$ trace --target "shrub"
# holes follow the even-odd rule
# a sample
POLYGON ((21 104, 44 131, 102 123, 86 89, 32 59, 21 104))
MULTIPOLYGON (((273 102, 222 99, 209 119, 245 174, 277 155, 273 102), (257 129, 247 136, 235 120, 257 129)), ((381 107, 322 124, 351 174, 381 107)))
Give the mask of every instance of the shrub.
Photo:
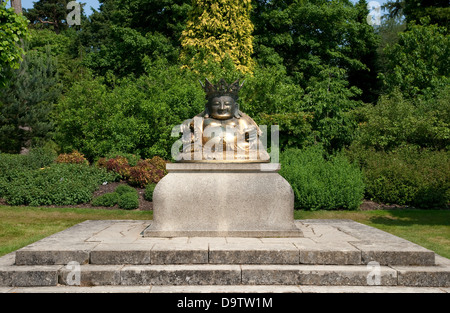
POLYGON ((82 164, 89 164, 88 160, 84 157, 84 155, 79 152, 75 150, 71 153, 67 154, 60 154, 57 158, 55 162, 58 163, 63 163, 82 164))
POLYGON ((107 206, 111 207, 117 204, 120 208, 129 210, 139 208, 139 197, 137 192, 134 188, 130 186, 125 184, 121 184, 116 188, 114 192, 105 194, 100 196, 96 198, 92 201, 92 205, 97 206, 107 206))
POLYGON ((26 161, 28 164, 29 168, 38 169, 36 168, 41 168, 47 166, 48 166, 54 162, 56 158, 56 152, 55 152, 48 148, 42 148, 38 147, 40 148, 34 148, 30 150, 29 154, 25 157, 26 161))
POLYGON ((136 192, 136 190, 132 187, 125 184, 124 184, 117 186, 115 190, 115 193, 119 194, 117 195, 122 195, 126 193, 136 192))
POLYGON ((423 148, 428 148, 436 150, 450 149, 450 86, 436 90, 437 95, 434 97, 419 97, 415 99, 406 99, 397 89, 388 95, 381 96, 376 105, 368 104, 362 107, 355 112, 360 122, 356 138, 357 143, 366 147, 373 147, 377 150, 389 151, 403 145, 417 145, 423 148))
POLYGON ((62 164, 53 164, 48 167, 37 169, 29 169, 15 172, 4 179, 1 188, 2 195, 9 205, 71 205, 83 203, 87 203, 91 201, 93 192, 97 189, 99 185, 106 181, 115 181, 115 173, 108 173, 105 169, 101 169, 81 164, 76 164, 64 163, 62 164))
POLYGON ((144 188, 148 183, 157 183, 167 172, 165 168, 166 161, 158 156, 153 157, 152 159, 138 160, 135 155, 131 155, 121 154, 111 159, 103 158, 99 159, 96 163, 98 167, 102 167, 119 174, 121 178, 127 180, 130 185, 136 186, 144 188), (134 166, 130 166, 129 160, 135 164, 134 166))
POLYGON ((117 204, 118 203, 119 195, 119 194, 114 192, 112 193, 107 193, 97 197, 92 200, 92 205, 95 206, 100 206, 111 207, 117 204))
POLYGON ((106 168, 110 171, 116 172, 118 174, 124 179, 128 179, 128 178, 130 174, 130 166, 127 159, 125 157, 121 156, 117 156, 117 157, 110 159, 106 161, 106 168))
POLYGON ((55 153, 49 149, 41 148, 33 148, 28 155, 12 154, 0 154, 0 176, 6 177, 10 172, 21 171, 31 169, 37 169, 45 167, 51 165, 54 161, 56 157, 55 153))
POLYGON ((120 157, 123 159, 124 158, 128 161, 128 165, 133 166, 135 166, 140 159, 141 159, 140 155, 136 154, 127 153, 117 152, 114 152, 107 154, 105 157, 106 160, 113 159, 120 157))
POLYGON ((124 209, 129 210, 137 209, 139 206, 139 200, 138 195, 136 191, 132 192, 128 192, 121 195, 120 196, 118 200, 118 204, 120 208, 124 209))
POLYGON ((414 206, 420 208, 426 208, 443 207, 449 204, 450 200, 450 152, 446 151, 433 151, 426 149, 421 149, 415 146, 409 145, 405 145, 389 152, 379 151, 360 147, 352 146, 349 155, 360 163, 363 171, 366 188, 366 197, 380 202, 394 204, 414 206))
POLYGON ((6 154, 0 154, 0 177, 8 179, 15 175, 15 173, 21 172, 26 169, 29 169, 30 164, 28 162, 26 155, 6 154))
POLYGON ((144 198, 148 201, 153 201, 153 193, 156 186, 156 184, 154 183, 150 184, 148 184, 145 189, 144 198))
POLYGON ((56 156, 51 150, 43 148, 36 148, 31 150, 28 155, 10 154, 0 154, 0 198, 6 195, 8 186, 13 179, 23 176, 25 171, 40 169, 52 164, 56 156))
POLYGON ((157 183, 164 175, 165 170, 160 167, 158 163, 155 163, 158 165, 154 165, 151 160, 140 160, 137 165, 131 168, 130 171, 129 183, 136 186, 143 187, 151 183, 157 183))
POLYGON ((362 202, 364 191, 363 177, 358 167, 350 163, 344 155, 340 154, 336 156, 327 156, 323 148, 317 145, 302 150, 296 149, 288 149, 281 154, 280 159, 282 165, 280 173, 291 185, 295 194, 295 208, 309 209, 313 210, 322 209, 357 209, 362 202))
POLYGON ((55 142, 65 151, 75 149, 83 152, 89 160, 93 160, 101 156, 105 157, 112 151, 119 151, 139 154, 145 159, 159 154, 166 159, 170 158, 171 146, 177 139, 170 136, 173 126, 180 124, 186 119, 193 117, 204 109, 204 93, 194 75, 188 71, 182 71, 178 65, 159 64, 155 63, 147 68, 148 75, 143 75, 136 79, 129 77, 118 80, 113 89, 109 88, 104 78, 91 78, 87 77, 76 81, 58 105, 55 123, 58 125, 55 135, 55 142))

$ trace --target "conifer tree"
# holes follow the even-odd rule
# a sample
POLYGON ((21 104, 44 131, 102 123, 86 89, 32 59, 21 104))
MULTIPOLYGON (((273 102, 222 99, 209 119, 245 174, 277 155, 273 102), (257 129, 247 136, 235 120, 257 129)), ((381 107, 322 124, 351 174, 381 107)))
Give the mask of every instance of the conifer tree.
POLYGON ((191 68, 204 65, 209 61, 220 63, 224 62, 227 58, 231 59, 238 71, 244 74, 252 72, 253 62, 251 56, 253 52, 253 25, 250 19, 251 7, 251 0, 194 0, 192 9, 185 29, 182 34, 181 39, 182 50, 180 57, 184 65, 191 68))
POLYGON ((29 148, 31 144, 42 143, 50 137, 53 126, 50 116, 53 107, 60 95, 60 89, 58 85, 55 60, 51 57, 49 49, 45 54, 33 50, 27 52, 19 69, 9 73, 10 78, 6 87, 0 89, 0 152, 13 153, 19 153, 22 148, 29 148))

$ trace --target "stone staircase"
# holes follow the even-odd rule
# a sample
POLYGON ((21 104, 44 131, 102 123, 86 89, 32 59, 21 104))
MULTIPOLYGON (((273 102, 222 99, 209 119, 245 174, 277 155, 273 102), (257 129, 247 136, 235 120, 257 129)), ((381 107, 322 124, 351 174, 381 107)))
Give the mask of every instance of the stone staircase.
POLYGON ((269 290, 273 292, 314 292, 314 288, 333 287, 339 292, 356 291, 373 292, 399 288, 407 288, 408 292, 416 291, 421 292, 431 287, 430 291, 450 292, 450 260, 439 256, 433 252, 410 242, 377 229, 348 220, 297 220, 296 224, 305 236, 296 238, 187 237, 163 238, 144 237, 140 234, 152 221, 87 221, 41 240, 0 258, 0 292, 18 292, 24 286, 29 291, 52 287, 52 291, 76 292, 86 287, 101 286, 105 288, 129 288, 130 292, 170 292, 211 290, 215 292, 252 292, 259 290, 269 290))

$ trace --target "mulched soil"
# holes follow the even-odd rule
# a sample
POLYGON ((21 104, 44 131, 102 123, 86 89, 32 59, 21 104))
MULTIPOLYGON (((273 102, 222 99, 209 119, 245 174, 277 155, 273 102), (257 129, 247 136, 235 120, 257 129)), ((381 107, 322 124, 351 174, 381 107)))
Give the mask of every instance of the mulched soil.
POLYGON ((403 206, 395 204, 389 204, 377 203, 373 201, 367 200, 363 200, 363 203, 361 204, 359 209, 362 211, 379 210, 397 210, 406 209, 410 209, 413 207, 407 206, 403 206))

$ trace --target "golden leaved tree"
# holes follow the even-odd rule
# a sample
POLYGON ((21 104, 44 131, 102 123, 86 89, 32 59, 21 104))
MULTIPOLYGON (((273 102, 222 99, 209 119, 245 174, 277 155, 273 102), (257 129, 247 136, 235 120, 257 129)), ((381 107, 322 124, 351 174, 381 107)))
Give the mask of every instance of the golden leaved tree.
POLYGON ((236 69, 243 74, 252 73, 254 62, 251 57, 253 50, 253 25, 250 20, 251 4, 251 0, 193 0, 193 6, 185 30, 182 32, 181 41, 182 48, 180 57, 184 65, 195 70, 197 66, 205 65, 209 61, 213 61, 220 64, 228 58, 233 62, 236 69))

